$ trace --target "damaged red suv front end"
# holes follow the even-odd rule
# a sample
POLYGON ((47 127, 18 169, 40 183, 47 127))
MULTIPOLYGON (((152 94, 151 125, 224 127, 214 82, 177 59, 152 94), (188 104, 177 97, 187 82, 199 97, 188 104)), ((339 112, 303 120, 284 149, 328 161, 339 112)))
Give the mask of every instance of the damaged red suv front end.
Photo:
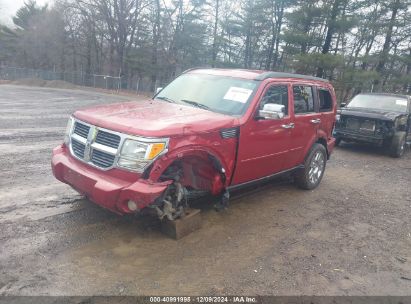
MULTIPOLYGON (((208 167, 212 161, 209 157, 214 154, 217 159, 234 159, 235 141, 220 143, 220 135, 211 130, 232 127, 236 122, 235 118, 187 106, 148 100, 141 102, 132 102, 101 106, 75 112, 68 122, 64 143, 53 150, 52 163, 53 174, 59 180, 67 184, 97 204, 119 214, 136 212, 157 202, 161 205, 165 191, 174 182, 173 178, 166 177, 173 170, 175 163, 184 158, 184 168, 188 173, 179 181, 186 186, 218 194, 224 186, 220 173, 208 167)), ((230 162, 227 167, 234 165, 230 162)))

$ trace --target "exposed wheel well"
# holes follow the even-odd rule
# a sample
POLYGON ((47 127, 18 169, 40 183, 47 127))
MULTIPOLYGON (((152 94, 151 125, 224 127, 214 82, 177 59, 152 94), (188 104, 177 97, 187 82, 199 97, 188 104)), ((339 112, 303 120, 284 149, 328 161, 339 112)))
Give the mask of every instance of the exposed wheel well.
POLYGON ((163 181, 177 178, 184 186, 192 189, 209 191, 213 194, 218 194, 224 189, 225 177, 221 165, 216 158, 208 154, 207 157, 194 155, 188 155, 174 161, 166 168, 158 180, 163 181))

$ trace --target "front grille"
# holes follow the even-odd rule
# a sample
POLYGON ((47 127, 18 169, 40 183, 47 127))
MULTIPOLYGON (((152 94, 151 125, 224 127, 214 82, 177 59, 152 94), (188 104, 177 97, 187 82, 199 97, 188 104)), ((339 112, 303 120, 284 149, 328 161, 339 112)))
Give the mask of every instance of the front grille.
POLYGON ((77 121, 75 123, 74 130, 73 132, 78 135, 84 138, 86 138, 88 137, 89 129, 90 131, 90 126, 83 124, 77 121))
POLYGON ((103 168, 107 168, 112 166, 114 162, 115 156, 95 149, 92 150, 91 158, 91 162, 96 165, 103 168))
POLYGON ((356 131, 362 133, 371 133, 375 132, 376 128, 376 122, 373 120, 364 119, 352 118, 347 118, 343 120, 344 122, 343 124, 347 130, 356 131))
POLYGON ((72 150, 75 155, 80 158, 84 158, 85 145, 73 139, 71 141, 72 150))
POLYGON ((363 131, 370 132, 374 132, 375 130, 375 122, 371 120, 366 120, 362 122, 361 125, 360 129, 363 131))
POLYGON ((120 138, 121 139, 119 135, 115 134, 100 130, 99 129, 96 137, 95 142, 103 145, 108 146, 112 148, 118 148, 120 142, 120 138))
POLYGON ((87 163, 103 169, 108 169, 114 166, 116 155, 120 145, 121 139, 120 135, 112 133, 108 130, 102 130, 95 126, 86 124, 75 120, 71 138, 71 153, 79 159, 87 163), (96 134, 96 136, 89 136, 89 134, 96 134))
POLYGON ((350 118, 348 120, 347 118, 346 125, 347 129, 354 130, 358 130, 360 126, 360 123, 358 119, 350 118))

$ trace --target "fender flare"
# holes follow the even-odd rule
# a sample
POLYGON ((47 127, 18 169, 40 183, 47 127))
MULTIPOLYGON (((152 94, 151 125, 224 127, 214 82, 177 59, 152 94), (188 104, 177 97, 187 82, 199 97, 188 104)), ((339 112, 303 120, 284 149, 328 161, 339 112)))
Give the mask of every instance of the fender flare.
POLYGON ((307 155, 314 144, 315 143, 319 143, 323 144, 327 152, 327 157, 329 157, 329 153, 327 145, 327 134, 322 130, 318 130, 316 134, 312 137, 307 145, 304 149, 304 153, 303 154, 304 156, 302 161, 304 161, 307 156, 307 155))
POLYGON ((329 156, 328 145, 328 141, 327 139, 328 137, 325 131, 320 129, 317 133, 317 138, 316 142, 318 142, 324 145, 327 153, 328 158, 329 156))

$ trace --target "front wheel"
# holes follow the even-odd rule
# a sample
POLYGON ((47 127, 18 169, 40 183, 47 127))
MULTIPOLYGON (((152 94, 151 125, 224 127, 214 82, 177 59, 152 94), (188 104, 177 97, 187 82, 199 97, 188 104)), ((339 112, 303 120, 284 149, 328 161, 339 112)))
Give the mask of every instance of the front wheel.
POLYGON ((322 144, 315 143, 308 154, 304 163, 304 169, 296 173, 295 177, 295 181, 298 186, 303 189, 310 190, 316 188, 320 183, 324 173, 326 165, 327 153, 325 148, 322 144))
POLYGON ((399 157, 403 156, 404 153, 406 148, 406 132, 396 132, 393 138, 392 139, 390 150, 390 155, 395 158, 399 158, 399 157))

